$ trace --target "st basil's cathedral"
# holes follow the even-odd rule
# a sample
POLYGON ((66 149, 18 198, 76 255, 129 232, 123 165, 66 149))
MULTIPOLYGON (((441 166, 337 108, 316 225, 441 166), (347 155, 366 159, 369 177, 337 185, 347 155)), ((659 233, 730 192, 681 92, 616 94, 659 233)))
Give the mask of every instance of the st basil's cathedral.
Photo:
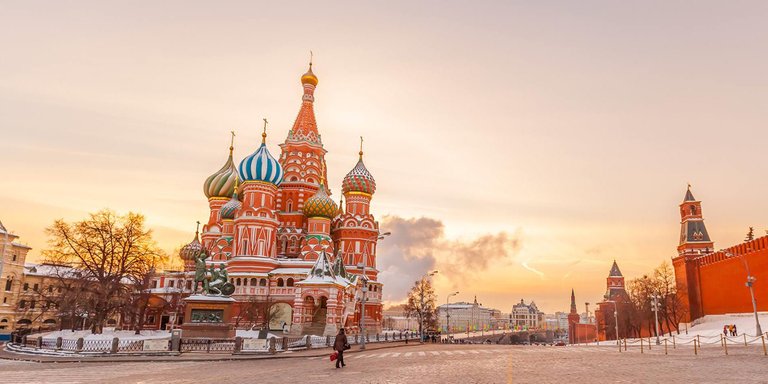
MULTIPOLYGON (((257 322, 267 315, 270 330, 280 329, 293 334, 334 335, 340 327, 355 329, 360 325, 361 307, 364 307, 366 331, 375 332, 381 328, 382 285, 377 279, 376 256, 379 226, 370 211, 370 204, 376 189, 376 181, 363 163, 362 138, 358 161, 343 179, 341 187, 343 197, 338 204, 332 199, 328 185, 324 147, 314 114, 314 93, 319 81, 310 64, 308 71, 300 77, 303 90, 301 106, 296 119, 280 149, 280 157, 275 159, 268 148, 265 119, 261 145, 237 164, 233 157, 233 144, 223 166, 204 181, 203 190, 210 208, 209 218, 192 242, 181 248, 180 256, 184 262, 184 272, 167 272, 153 282, 152 293, 165 302, 170 302, 169 293, 190 294, 195 267, 194 256, 202 249, 208 252, 207 266, 225 266, 230 283, 236 288, 232 296, 236 300, 233 319, 244 319, 250 305, 265 305, 269 308, 250 321, 257 322), (365 289, 365 306, 360 306, 365 289)), ((159 310, 155 321, 158 328, 167 328, 167 323, 183 323, 176 311, 159 310)))

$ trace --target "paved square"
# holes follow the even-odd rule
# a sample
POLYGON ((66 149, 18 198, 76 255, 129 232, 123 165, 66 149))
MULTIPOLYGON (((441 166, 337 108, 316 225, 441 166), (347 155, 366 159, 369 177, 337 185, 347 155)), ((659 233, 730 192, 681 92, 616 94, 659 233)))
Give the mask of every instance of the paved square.
POLYGON ((697 357, 691 347, 669 348, 666 356, 662 347, 640 353, 639 346, 621 353, 613 346, 570 346, 566 347, 426 344, 399 348, 360 352, 352 350, 346 357, 347 368, 336 369, 326 356, 262 360, 177 362, 69 363, 37 363, 0 361, 0 383, 218 383, 281 383, 292 382, 337 383, 554 383, 574 382, 595 383, 768 383, 768 357, 763 356, 762 347, 730 347, 728 357, 719 346, 708 345, 697 357))

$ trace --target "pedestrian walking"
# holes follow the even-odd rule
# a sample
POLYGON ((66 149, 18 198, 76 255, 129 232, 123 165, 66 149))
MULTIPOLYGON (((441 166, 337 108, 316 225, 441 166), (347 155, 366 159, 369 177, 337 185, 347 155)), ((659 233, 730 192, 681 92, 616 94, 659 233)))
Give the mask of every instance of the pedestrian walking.
POLYGON ((733 336, 738 336, 737 326, 735 324, 732 326, 733 332, 733 336))
POLYGON ((338 354, 336 361, 336 369, 346 366, 345 365, 343 358, 344 351, 350 348, 345 332, 344 328, 341 328, 335 338, 334 345, 334 349, 338 354))
POLYGON ((723 335, 727 337, 728 335, 729 327, 728 325, 724 325, 723 330, 723 335))

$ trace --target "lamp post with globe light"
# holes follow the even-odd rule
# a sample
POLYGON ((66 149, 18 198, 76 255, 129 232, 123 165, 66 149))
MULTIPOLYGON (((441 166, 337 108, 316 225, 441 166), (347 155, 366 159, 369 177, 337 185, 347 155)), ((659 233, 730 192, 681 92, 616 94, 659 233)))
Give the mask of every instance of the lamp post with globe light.
POLYGON ((451 293, 446 296, 446 329, 447 337, 450 336, 450 314, 448 306, 449 306, 449 301, 450 297, 460 294, 459 293, 458 291, 455 292, 451 293))
MULTIPOLYGON (((745 284, 749 289, 750 294, 752 302, 754 315, 756 324, 756 335, 761 335, 762 333, 761 326, 759 321, 757 308, 756 301, 754 293, 753 286, 756 281, 756 277, 750 274, 749 266, 746 260, 743 255, 739 255, 735 257, 737 257, 741 260, 745 267, 747 275, 747 280, 745 284)), ((729 252, 724 252, 726 257, 734 257, 734 255, 729 252)), ((751 252, 751 248, 747 248, 747 252, 751 252)))

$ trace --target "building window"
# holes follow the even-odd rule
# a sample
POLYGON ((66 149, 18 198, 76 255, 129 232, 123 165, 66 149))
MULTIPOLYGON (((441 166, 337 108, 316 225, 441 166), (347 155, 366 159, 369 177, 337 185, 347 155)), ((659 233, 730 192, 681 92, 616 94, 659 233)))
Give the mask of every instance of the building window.
POLYGON ((36 282, 33 287, 33 289, 36 293, 39 289, 39 286, 36 282))
POLYGON ((169 282, 169 287, 173 288, 174 286, 175 281, 171 280, 169 282))
POLYGON ((157 280, 153 280, 152 283, 152 288, 157 288, 158 282, 157 280))
POLYGON ((284 286, 284 282, 282 278, 278 278, 277 282, 277 286, 279 287, 283 287, 284 286))
POLYGON ((266 286, 267 284, 267 280, 265 279, 260 279, 259 284, 261 286, 266 286))
POLYGON ((32 300, 30 305, 30 309, 34 309, 36 306, 36 300, 32 300))
POLYGON ((20 300, 19 303, 19 308, 23 308, 22 309, 26 307, 26 300, 20 300))
POLYGON ((237 278, 236 281, 236 285, 239 286, 240 286, 242 282, 241 279, 242 278, 237 278))
POLYGON ((5 285, 5 291, 11 291, 13 280, 12 278, 8 278, 5 285))
POLYGON ((250 285, 253 286, 257 286, 258 283, 256 278, 251 278, 250 285))
POLYGON ((294 285, 294 279, 292 278, 288 278, 286 282, 286 286, 291 287, 295 286, 294 285))
POLYGON ((23 289, 24 291, 28 291, 29 289, 29 285, 28 283, 24 283, 23 289))
POLYGON ((191 290, 192 288, 192 282, 191 280, 186 282, 186 288, 187 290, 191 290))
POLYGON ((51 293, 53 292, 53 287, 54 286, 50 285, 48 287, 48 292, 51 293))
POLYGON ((14 253, 12 255, 12 260, 13 262, 17 261, 17 255, 18 254, 14 253))

